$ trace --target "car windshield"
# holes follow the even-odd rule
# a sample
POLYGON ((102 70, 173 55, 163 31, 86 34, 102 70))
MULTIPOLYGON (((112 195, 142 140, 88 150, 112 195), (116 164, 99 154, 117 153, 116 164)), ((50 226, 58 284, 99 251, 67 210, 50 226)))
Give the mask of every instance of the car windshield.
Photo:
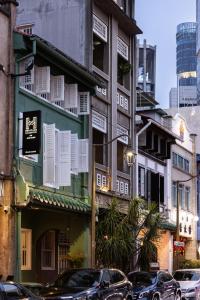
POLYGON ((200 279, 200 272, 192 271, 176 271, 174 274, 174 278, 178 281, 196 281, 200 279))
POLYGON ((99 284, 100 280, 100 271, 96 270, 73 270, 65 272, 55 281, 54 286, 58 287, 67 288, 76 288, 81 287, 86 288, 95 286, 99 284))
POLYGON ((140 272, 133 272, 135 273, 131 273, 128 275, 128 279, 132 282, 133 286, 143 285, 144 286, 148 286, 154 284, 156 281, 157 274, 156 273, 140 272))

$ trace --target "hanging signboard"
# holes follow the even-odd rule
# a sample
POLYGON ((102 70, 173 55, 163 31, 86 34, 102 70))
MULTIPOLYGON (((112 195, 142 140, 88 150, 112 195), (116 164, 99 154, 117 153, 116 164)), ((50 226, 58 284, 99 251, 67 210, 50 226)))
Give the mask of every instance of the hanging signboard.
POLYGON ((22 153, 23 155, 38 154, 40 153, 41 139, 41 111, 31 111, 27 112, 23 112, 23 136, 22 153))

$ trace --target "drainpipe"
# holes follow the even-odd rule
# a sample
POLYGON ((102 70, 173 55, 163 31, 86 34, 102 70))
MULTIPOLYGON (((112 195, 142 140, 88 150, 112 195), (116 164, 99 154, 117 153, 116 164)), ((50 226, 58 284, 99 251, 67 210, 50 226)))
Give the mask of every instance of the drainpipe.
POLYGON ((140 131, 136 133, 136 165, 135 163, 136 167, 136 196, 138 196, 138 141, 139 135, 143 132, 151 125, 152 121, 150 120, 148 120, 148 122, 143 128, 142 127, 140 131))

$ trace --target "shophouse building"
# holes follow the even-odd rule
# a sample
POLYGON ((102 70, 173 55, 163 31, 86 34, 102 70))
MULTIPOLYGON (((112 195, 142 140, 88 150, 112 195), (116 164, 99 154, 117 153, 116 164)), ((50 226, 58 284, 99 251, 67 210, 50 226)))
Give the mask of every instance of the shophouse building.
POLYGON ((134 0, 107 0, 67 1, 63 0, 53 1, 44 1, 20 0, 17 18, 18 30, 29 31, 40 36, 53 44, 78 62, 92 70, 102 83, 102 87, 98 86, 91 102, 88 129, 90 161, 89 168, 89 192, 95 207, 93 211, 92 244, 93 250, 92 265, 94 265, 95 255, 94 225, 97 219, 95 210, 107 207, 113 196, 117 197, 119 205, 122 211, 126 211, 129 201, 135 194, 135 168, 130 168, 124 159, 124 155, 128 145, 135 149, 135 122, 136 88, 135 84, 136 60, 136 35, 141 33, 134 18, 134 0))
POLYGON ((14 174, 12 166, 13 150, 13 95, 14 83, 11 75, 14 71, 14 58, 12 45, 13 43, 13 32, 15 24, 16 8, 17 3, 14 1, 4 0, 0 2, 0 80, 0 135, 1 141, 0 164, 0 226, 1 230, 0 241, 0 273, 5 280, 9 274, 13 274, 15 255, 7 255, 10 251, 15 250, 15 214, 11 206, 14 201, 13 195, 14 187, 14 174))
POLYGON ((15 89, 15 150, 14 157, 16 177, 15 203, 14 207, 16 214, 16 237, 17 241, 15 279, 23 281, 50 282, 67 267, 77 266, 77 260, 84 266, 90 265, 91 253, 90 233, 91 213, 91 205, 88 190, 89 154, 88 131, 90 98, 99 82, 92 73, 69 57, 50 43, 35 35, 30 36, 24 33, 15 32, 14 41, 14 48, 16 60, 15 89))

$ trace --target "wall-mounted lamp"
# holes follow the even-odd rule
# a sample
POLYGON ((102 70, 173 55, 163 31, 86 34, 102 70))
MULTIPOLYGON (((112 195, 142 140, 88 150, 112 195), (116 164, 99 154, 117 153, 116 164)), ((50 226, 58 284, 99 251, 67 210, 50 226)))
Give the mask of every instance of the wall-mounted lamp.
POLYGON ((32 58, 27 64, 27 66, 25 68, 25 72, 20 74, 10 74, 13 79, 17 77, 31 75, 31 70, 33 69, 34 65, 34 61, 32 58))
POLYGON ((136 154, 129 146, 128 149, 127 149, 125 154, 126 156, 127 165, 130 167, 134 165, 136 158, 136 154))

